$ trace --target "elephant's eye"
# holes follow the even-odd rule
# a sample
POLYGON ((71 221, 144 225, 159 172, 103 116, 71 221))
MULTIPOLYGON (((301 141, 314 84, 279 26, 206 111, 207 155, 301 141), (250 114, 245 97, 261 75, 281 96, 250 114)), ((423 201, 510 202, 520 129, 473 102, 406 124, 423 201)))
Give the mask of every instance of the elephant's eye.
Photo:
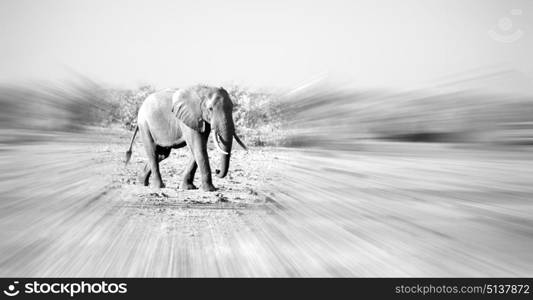
POLYGON ((211 111, 213 110, 213 107, 208 107, 208 110, 211 111))

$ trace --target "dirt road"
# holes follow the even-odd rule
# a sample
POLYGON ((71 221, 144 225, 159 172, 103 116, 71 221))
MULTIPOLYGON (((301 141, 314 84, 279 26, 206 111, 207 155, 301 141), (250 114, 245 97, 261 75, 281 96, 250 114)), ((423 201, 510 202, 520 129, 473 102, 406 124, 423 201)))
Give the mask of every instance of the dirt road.
POLYGON ((434 144, 367 143, 357 151, 338 151, 253 148, 248 152, 235 148, 228 178, 213 180, 218 192, 184 191, 177 189, 188 156, 187 149, 175 150, 160 167, 167 188, 158 190, 141 186, 138 181, 139 172, 145 160, 140 142, 135 145, 131 165, 124 167, 123 158, 131 133, 121 130, 95 129, 84 135, 55 135, 22 143, 3 143, 0 150, 2 170, 0 189, 3 195, 0 204, 0 276, 355 276, 533 276, 533 184, 533 163, 531 151, 491 150, 434 144))

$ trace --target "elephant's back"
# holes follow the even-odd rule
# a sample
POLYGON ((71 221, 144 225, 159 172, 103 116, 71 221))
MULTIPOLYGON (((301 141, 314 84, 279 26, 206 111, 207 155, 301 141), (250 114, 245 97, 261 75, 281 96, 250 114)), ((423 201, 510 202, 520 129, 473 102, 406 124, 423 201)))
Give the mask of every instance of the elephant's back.
POLYGON ((166 89, 153 93, 147 97, 140 107, 138 115, 138 123, 142 130, 145 126, 149 131, 156 144, 162 146, 170 146, 181 142, 181 136, 182 136, 177 119, 171 114, 172 106, 172 98, 174 94, 179 89, 166 89))
POLYGON ((162 118, 167 118, 171 111, 172 101, 172 96, 179 89, 168 89, 166 90, 158 91, 151 94, 144 100, 139 110, 138 117, 140 121, 149 121, 157 117, 162 118))

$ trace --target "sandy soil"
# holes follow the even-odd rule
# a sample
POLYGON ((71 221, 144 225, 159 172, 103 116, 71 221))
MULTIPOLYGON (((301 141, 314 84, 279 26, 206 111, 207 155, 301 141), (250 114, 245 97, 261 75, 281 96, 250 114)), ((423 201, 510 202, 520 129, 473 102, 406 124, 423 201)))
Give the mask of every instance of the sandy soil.
POLYGON ((161 164, 162 177, 168 187, 160 190, 141 186, 137 179, 145 161, 142 146, 137 140, 130 165, 122 165, 131 132, 95 128, 83 136, 57 134, 21 144, 3 143, 0 150, 1 162, 0 242, 0 276, 362 276, 533 276, 533 214, 532 194, 533 163, 531 151, 491 150, 434 144, 362 143, 357 151, 337 151, 254 148, 247 152, 237 148, 233 153, 230 175, 224 179, 213 178, 217 192, 185 191, 177 189, 189 154, 187 149, 174 150, 170 157, 161 164))

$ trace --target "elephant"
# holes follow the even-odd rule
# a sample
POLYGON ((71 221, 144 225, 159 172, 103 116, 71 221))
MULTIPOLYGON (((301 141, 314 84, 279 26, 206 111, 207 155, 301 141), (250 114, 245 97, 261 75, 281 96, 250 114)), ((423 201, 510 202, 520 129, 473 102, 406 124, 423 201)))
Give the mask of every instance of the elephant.
POLYGON ((159 163, 168 157, 172 149, 179 149, 187 145, 191 153, 191 158, 184 172, 181 188, 185 190, 197 189, 193 182, 196 170, 199 166, 201 177, 201 188, 205 191, 216 191, 212 180, 207 147, 208 139, 211 131, 213 131, 213 142, 217 151, 221 153, 220 166, 214 173, 220 178, 224 178, 228 174, 233 138, 237 141, 242 148, 248 150, 244 144, 236 134, 232 111, 233 103, 227 91, 223 87, 218 88, 202 85, 197 85, 179 89, 169 89, 158 91, 148 96, 140 106, 137 118, 137 125, 131 139, 129 148, 126 152, 126 165, 129 161, 132 153, 132 148, 137 132, 140 132, 141 137, 148 160, 144 168, 141 180, 145 186, 150 185, 149 180, 151 173, 153 177, 153 183, 157 189, 165 187, 160 172, 159 163))

